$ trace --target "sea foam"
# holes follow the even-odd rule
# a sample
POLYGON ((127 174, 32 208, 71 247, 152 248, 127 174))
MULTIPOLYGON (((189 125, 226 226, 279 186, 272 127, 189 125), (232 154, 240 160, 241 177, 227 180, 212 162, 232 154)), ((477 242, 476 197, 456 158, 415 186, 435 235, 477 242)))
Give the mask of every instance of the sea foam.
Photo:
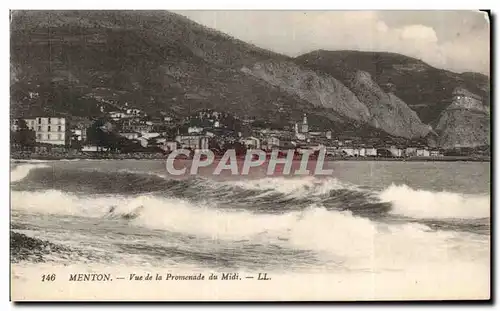
POLYGON ((487 195, 469 195, 444 191, 442 192, 414 189, 411 188, 406 185, 392 185, 380 193, 379 197, 382 201, 391 202, 392 206, 391 213, 412 218, 429 219, 445 219, 449 218, 468 219, 486 218, 490 216, 490 197, 487 195))
POLYGON ((10 174, 11 176, 11 182, 17 182, 27 177, 31 170, 49 167, 48 165, 44 164, 21 164, 12 169, 10 174))
POLYGON ((83 197, 54 190, 34 192, 12 192, 13 209, 46 214, 65 215, 112 219, 129 222, 131 225, 174 232, 205 239, 232 241, 247 240, 262 244, 276 244, 290 248, 315 251, 328 260, 345 264, 354 269, 402 269, 412 262, 465 260, 463 258, 489 258, 476 253, 489 250, 485 243, 473 242, 466 233, 448 231, 434 230, 423 224, 408 223, 390 224, 374 221, 354 215, 348 211, 327 210, 324 206, 312 204, 306 209, 298 211, 290 211, 280 214, 253 213, 247 210, 231 210, 218 208, 216 204, 208 202, 193 202, 183 199, 158 197, 151 195, 125 196, 105 196, 83 197))

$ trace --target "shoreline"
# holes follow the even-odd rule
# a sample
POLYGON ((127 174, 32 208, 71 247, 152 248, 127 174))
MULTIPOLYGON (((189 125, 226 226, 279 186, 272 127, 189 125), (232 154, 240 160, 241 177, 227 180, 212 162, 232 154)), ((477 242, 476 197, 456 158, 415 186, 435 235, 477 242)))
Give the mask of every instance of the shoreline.
MULTIPOLYGON (((19 161, 19 162, 32 160, 45 161, 67 161, 90 160, 167 160, 168 155, 152 154, 143 154, 139 153, 133 154, 83 154, 73 155, 63 154, 59 155, 55 154, 28 154, 10 154, 10 161, 19 161)), ((380 157, 326 157, 325 162, 342 161, 367 161, 388 162, 392 161, 401 162, 491 162, 491 158, 483 156, 441 156, 437 157, 404 157, 400 158, 380 157)), ((238 159, 243 159, 244 157, 238 155, 238 159)), ((185 160, 190 160, 187 158, 182 158, 185 160)), ((214 159, 218 159, 222 157, 217 157, 214 159)))

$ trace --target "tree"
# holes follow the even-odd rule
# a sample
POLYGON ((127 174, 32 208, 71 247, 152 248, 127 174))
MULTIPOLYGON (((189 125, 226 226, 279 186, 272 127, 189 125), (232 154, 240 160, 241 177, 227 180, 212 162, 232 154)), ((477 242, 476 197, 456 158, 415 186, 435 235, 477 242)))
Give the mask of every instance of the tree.
POLYGON ((103 120, 99 119, 98 119, 88 128, 87 133, 87 141, 91 144, 95 145, 99 150, 99 147, 103 148, 106 144, 106 133, 100 127, 104 124, 103 120))
POLYGON ((17 144, 18 144, 23 147, 32 147, 35 145, 36 141, 36 135, 34 131, 28 128, 27 124, 26 124, 25 120, 19 118, 18 123, 18 130, 14 132, 11 132, 11 142, 17 144))
POLYGON ((72 135, 71 137, 70 144, 71 148, 82 151, 83 144, 82 141, 78 140, 78 135, 72 135))

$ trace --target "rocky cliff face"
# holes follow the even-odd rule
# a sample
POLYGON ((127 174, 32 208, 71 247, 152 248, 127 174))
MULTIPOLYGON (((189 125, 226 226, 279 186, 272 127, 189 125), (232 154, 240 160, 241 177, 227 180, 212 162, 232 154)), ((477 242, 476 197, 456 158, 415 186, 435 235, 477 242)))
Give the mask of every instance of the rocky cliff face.
MULTIPOLYGON (((467 146, 484 145, 489 139, 489 101, 490 79, 484 75, 470 72, 459 74, 433 67, 419 60, 398 54, 378 52, 344 51, 328 51, 318 50, 299 56, 294 60, 298 63, 319 72, 327 73, 344 83, 358 98, 362 102, 368 106, 373 117, 386 124, 380 124, 381 128, 397 135, 414 135, 423 134, 428 131, 427 137, 435 138, 441 147, 451 148, 455 145, 463 144, 467 146), (379 113, 373 108, 379 105, 390 107, 392 99, 396 102, 403 101, 405 105, 396 105, 400 107, 408 107, 415 112, 423 123, 433 126, 435 131, 431 131, 421 126, 416 118, 412 117, 407 118, 405 122, 400 122, 398 117, 394 118, 390 113, 379 113), (367 87, 376 93, 367 94, 358 88, 361 83, 364 89, 368 83, 360 81, 372 81, 372 86, 367 87), (409 123, 417 125, 411 127, 410 133, 399 133, 398 129, 409 123), (360 79, 359 71, 370 73, 371 79, 360 79), (457 92, 463 93, 461 100, 451 103, 457 92), (378 89, 382 89, 387 95, 383 95, 378 89)), ((403 108, 407 112, 402 112, 399 116, 409 116, 414 114, 403 108)), ((380 111, 391 111, 391 107, 380 111)))
POLYGON ((442 112, 435 129, 438 134, 438 145, 443 148, 466 147, 474 147, 490 145, 490 111, 489 107, 483 104, 481 97, 463 88, 456 88, 453 93, 454 95, 452 103, 442 112))
POLYGON ((456 73, 433 67, 417 59, 394 53, 378 52, 346 51, 330 51, 318 50, 297 57, 295 61, 308 67, 328 73, 348 86, 346 82, 358 70, 369 72, 373 80, 387 92, 391 92, 404 101, 412 110, 416 111, 423 123, 430 124, 436 121, 442 111, 449 105, 453 90, 458 87, 463 87, 472 92, 481 96, 485 104, 489 104, 489 90, 490 82, 488 77, 477 73, 456 73))
POLYGON ((457 110, 451 110, 449 111, 444 111, 436 127, 436 130, 439 134, 439 138, 438 142, 439 146, 445 149, 459 147, 475 147, 487 145, 490 145, 490 119, 483 114, 471 111, 457 110))
POLYGON ((415 111, 408 107, 406 103, 393 94, 384 92, 377 83, 375 83, 370 74, 363 71, 356 71, 354 78, 350 80, 348 85, 352 91, 356 94, 357 98, 367 106, 371 114, 375 126, 393 135, 408 138, 416 138, 425 137, 431 131, 431 127, 423 123, 418 116, 415 111))
POLYGON ((314 71, 303 69, 291 62, 259 62, 250 68, 244 67, 241 71, 263 80, 272 85, 278 87, 283 91, 297 96, 302 99, 318 107, 329 108, 351 119, 363 122, 369 122, 371 118, 368 108, 362 103, 357 98, 350 90, 337 80, 327 75, 315 73, 314 71))
POLYGON ((267 82, 290 94, 294 94, 316 106, 332 109, 338 113, 350 119, 367 123, 392 135, 407 138, 417 138, 426 136, 430 130, 429 126, 422 123, 416 113, 412 110, 400 99, 393 94, 384 92, 372 79, 368 72, 358 71, 347 86, 329 75, 300 67, 290 62, 260 62, 249 68, 244 67, 243 71, 267 82))

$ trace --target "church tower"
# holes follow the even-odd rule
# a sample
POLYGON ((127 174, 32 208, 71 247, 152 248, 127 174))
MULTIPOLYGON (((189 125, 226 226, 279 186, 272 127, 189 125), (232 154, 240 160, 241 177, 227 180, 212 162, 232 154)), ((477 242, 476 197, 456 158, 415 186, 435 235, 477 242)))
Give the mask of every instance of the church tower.
POLYGON ((308 115, 304 114, 303 120, 301 128, 301 132, 304 133, 308 133, 308 125, 307 116, 308 115))

